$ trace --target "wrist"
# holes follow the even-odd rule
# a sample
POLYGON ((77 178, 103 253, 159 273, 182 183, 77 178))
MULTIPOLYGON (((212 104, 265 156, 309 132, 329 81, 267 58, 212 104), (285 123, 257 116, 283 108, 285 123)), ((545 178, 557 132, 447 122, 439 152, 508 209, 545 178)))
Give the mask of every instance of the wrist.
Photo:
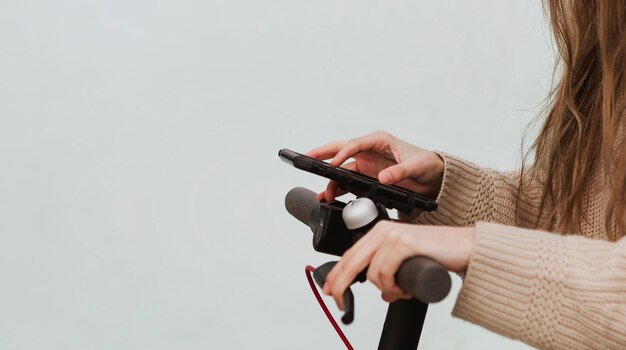
POLYGON ((466 271, 469 265, 475 242, 476 238, 476 226, 472 224, 472 226, 464 228, 463 251, 463 265, 464 267, 462 272, 466 271))
POLYGON ((434 162, 433 169, 434 169, 433 174, 434 174, 433 179, 433 183, 431 192, 428 196, 432 199, 436 199, 440 193, 443 181, 444 174, 445 164, 443 157, 439 154, 435 152, 431 152, 433 156, 433 164, 434 162))

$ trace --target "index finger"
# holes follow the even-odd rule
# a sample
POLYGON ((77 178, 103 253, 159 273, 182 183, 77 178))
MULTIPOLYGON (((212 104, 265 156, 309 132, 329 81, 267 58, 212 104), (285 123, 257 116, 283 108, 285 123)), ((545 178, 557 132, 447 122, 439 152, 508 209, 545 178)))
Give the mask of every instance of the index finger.
POLYGON ((343 311, 343 294, 355 278, 364 268, 368 266, 380 242, 380 237, 374 235, 370 236, 366 235, 354 244, 349 250, 345 252, 343 256, 337 264, 331 270, 328 275, 323 289, 325 293, 332 295, 338 307, 343 311))
POLYGON ((389 134, 382 132, 375 132, 364 136, 352 139, 345 143, 341 149, 336 154, 330 164, 333 166, 338 166, 344 163, 347 159, 360 152, 368 151, 372 150, 377 153, 384 154, 385 150, 388 146, 389 142, 389 134))
POLYGON ((318 147, 314 149, 309 151, 306 155, 313 158, 320 160, 325 160, 334 157, 337 152, 343 148, 347 141, 333 141, 318 147))

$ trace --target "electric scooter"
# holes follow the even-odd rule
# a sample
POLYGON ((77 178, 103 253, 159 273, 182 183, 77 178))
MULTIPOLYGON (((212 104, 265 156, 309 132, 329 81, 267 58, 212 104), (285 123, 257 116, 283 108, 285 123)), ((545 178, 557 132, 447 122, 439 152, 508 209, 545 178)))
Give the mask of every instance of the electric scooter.
MULTIPOLYGON (((381 203, 376 203, 365 195, 347 203, 336 200, 330 202, 318 201, 314 192, 304 188, 294 188, 286 195, 285 204, 287 211, 301 222, 310 227, 313 233, 313 248, 319 252, 340 256, 371 229, 379 220, 390 220, 386 207, 381 203)), ((427 257, 413 257, 403 262, 396 275, 396 283, 414 297, 407 300, 403 299, 390 303, 386 316, 378 346, 378 350, 415 350, 418 346, 429 303, 441 301, 448 295, 451 287, 450 274, 440 265, 427 257)), ((307 266, 305 270, 312 289, 323 310, 348 349, 353 349, 351 345, 324 304, 315 286, 322 288, 331 269, 338 262, 332 261, 315 268, 307 266)), ((354 318, 354 295, 349 287, 343 295, 345 311, 341 321, 345 324, 350 324, 354 318)), ((366 269, 360 273, 352 283, 366 281, 366 269)))

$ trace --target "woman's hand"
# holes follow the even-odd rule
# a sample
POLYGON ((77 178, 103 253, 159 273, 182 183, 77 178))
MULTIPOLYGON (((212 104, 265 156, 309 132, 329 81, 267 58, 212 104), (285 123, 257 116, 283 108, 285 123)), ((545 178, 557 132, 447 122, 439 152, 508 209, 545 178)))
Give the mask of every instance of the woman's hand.
POLYGON ((323 290, 325 294, 332 295, 340 310, 344 310, 343 299, 343 294, 358 274, 369 265, 367 278, 381 290, 383 299, 390 302, 402 298, 411 297, 395 283, 395 275, 400 266, 406 259, 416 256, 426 256, 441 264, 444 268, 456 272, 464 272, 468 266, 475 235, 475 227, 467 227, 426 226, 386 221, 381 221, 367 234, 346 251, 341 259, 335 266, 328 275, 323 290))
MULTIPOLYGON (((348 169, 353 170, 378 179, 382 184, 396 184, 407 189, 434 199, 439 191, 443 175, 444 164, 442 159, 435 153, 419 148, 397 138, 384 131, 378 131, 367 135, 347 141, 340 141, 332 142, 309 151, 307 155, 322 160, 333 158, 329 165, 334 166, 341 166, 348 158, 352 157, 356 160, 344 166, 348 169)), ((343 193, 338 192, 338 184, 332 180, 328 185, 326 191, 319 194, 318 199, 332 200, 343 193)))

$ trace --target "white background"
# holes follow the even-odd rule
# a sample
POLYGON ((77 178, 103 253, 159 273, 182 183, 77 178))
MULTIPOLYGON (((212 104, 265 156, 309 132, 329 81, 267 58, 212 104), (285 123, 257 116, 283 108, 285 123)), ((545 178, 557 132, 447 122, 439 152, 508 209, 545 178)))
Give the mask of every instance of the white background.
MULTIPOLYGON (((276 151, 284 147, 304 152, 320 144, 383 129, 423 147, 447 151, 486 166, 508 171, 519 164, 523 128, 537 113, 550 84, 553 60, 550 36, 539 1, 226 0, 188 1, 2 0, 0 10, 0 349, 342 349, 341 343, 314 300, 303 274, 305 264, 320 264, 332 258, 312 252, 308 229, 285 213, 282 200, 289 189, 300 185, 321 191, 326 181, 280 163, 276 151)), ((453 293, 442 303, 431 306, 422 338, 422 349, 527 348, 522 345, 450 316, 460 282, 455 276, 453 293)), ((356 322, 345 330, 357 349, 375 348, 386 309, 372 285, 356 285, 356 322)))

